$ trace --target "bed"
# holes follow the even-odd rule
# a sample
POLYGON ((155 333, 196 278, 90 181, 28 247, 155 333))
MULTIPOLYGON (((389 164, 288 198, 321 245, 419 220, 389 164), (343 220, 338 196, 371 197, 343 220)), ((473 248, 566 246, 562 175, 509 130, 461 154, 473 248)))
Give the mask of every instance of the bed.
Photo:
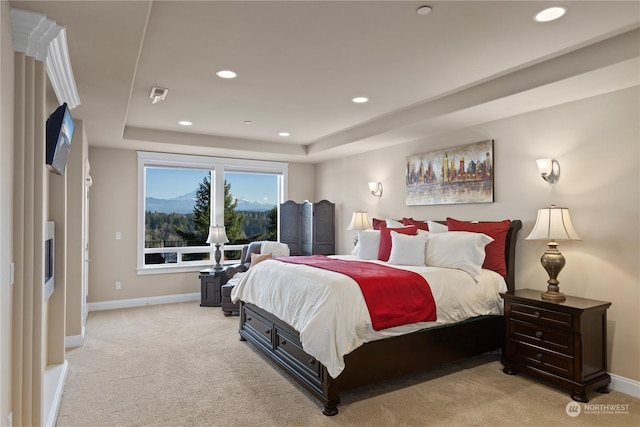
MULTIPOLYGON (((337 415, 342 392, 417 373, 460 359, 500 349, 504 339, 504 327, 501 302, 499 312, 493 310, 481 315, 482 311, 463 319, 451 318, 448 323, 426 322, 378 331, 367 331, 339 339, 337 350, 326 344, 321 322, 310 332, 296 322, 300 318, 314 318, 312 306, 328 307, 334 303, 314 304, 318 297, 307 298, 310 302, 295 309, 293 314, 288 314, 288 305, 295 307, 305 298, 294 292, 276 292, 266 286, 279 286, 283 289, 293 290, 293 281, 277 280, 278 274, 297 274, 320 286, 340 273, 326 272, 312 275, 306 266, 286 266, 282 261, 270 260, 251 268, 239 281, 232 296, 240 301, 240 338, 248 341, 277 364, 321 402, 323 415, 337 415), (263 301, 253 296, 268 289, 271 301, 263 301), (288 295, 299 301, 287 301, 288 295)), ((509 221, 504 241, 504 258, 506 273, 500 277, 504 292, 514 292, 515 246, 518 232, 522 225, 519 220, 509 221)), ((341 315, 323 323, 334 325, 324 331, 330 335, 345 324, 349 324, 356 310, 339 310, 341 315)), ((439 283, 429 275, 429 283, 437 294, 448 287, 439 283)), ((483 269, 481 273, 492 281, 496 274, 483 269)), ((341 285, 334 289, 347 288, 341 285)), ((340 295, 337 300, 347 298, 340 295)))

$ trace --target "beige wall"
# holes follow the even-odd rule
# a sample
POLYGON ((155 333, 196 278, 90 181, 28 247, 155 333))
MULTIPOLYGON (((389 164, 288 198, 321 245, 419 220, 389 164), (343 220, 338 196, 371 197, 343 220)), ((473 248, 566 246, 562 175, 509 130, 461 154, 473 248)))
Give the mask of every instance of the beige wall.
POLYGON ((11 372, 12 364, 11 357, 12 297, 13 293, 10 284, 10 267, 13 260, 13 234, 12 229, 13 195, 13 135, 14 69, 10 11, 8 2, 1 1, 0 6, 0 195, 0 344, 0 425, 6 425, 11 409, 11 372))
POLYGON ((608 349, 610 372, 638 381, 640 377, 640 268, 638 262, 640 255, 640 174, 639 87, 621 91, 485 124, 434 137, 357 156, 327 162, 317 166, 317 196, 337 202, 338 251, 344 254, 352 249, 353 232, 345 230, 352 212, 359 209, 369 212, 370 217, 390 218, 444 219, 448 216, 464 220, 522 219, 524 226, 518 238, 516 288, 545 289, 547 277, 539 260, 546 247, 544 242, 524 240, 533 227, 538 209, 552 204, 569 207, 574 225, 583 241, 560 243, 559 248, 568 262, 559 277, 561 290, 571 295, 613 302, 608 314, 608 349), (488 139, 494 139, 495 179, 495 202, 488 204, 409 207, 405 205, 405 156, 488 139), (538 173, 535 158, 557 158, 561 168, 560 181, 553 185, 542 180, 538 173), (367 181, 383 182, 384 193, 381 198, 370 195, 367 181), (351 186, 345 189, 344 182, 352 182, 351 186))
MULTIPOLYGON (((135 151, 91 147, 89 155, 93 185, 91 189, 90 216, 90 261, 88 302, 98 302, 201 292, 197 272, 168 274, 138 275, 136 269, 137 185, 137 155, 135 151), (122 239, 115 241, 115 232, 122 232, 122 239), (115 281, 120 281, 123 287, 119 290, 115 289, 115 281)), ((314 165, 289 164, 289 181, 288 196, 297 200, 314 199, 314 165)))

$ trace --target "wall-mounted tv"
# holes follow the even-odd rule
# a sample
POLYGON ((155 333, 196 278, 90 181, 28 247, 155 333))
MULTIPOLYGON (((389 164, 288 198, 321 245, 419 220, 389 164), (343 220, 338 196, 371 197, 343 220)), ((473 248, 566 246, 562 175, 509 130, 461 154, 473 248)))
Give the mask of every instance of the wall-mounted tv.
POLYGON ((46 122, 46 164, 51 171, 62 176, 66 167, 67 162, 74 130, 74 124, 68 108, 67 104, 63 102, 49 117, 46 122))

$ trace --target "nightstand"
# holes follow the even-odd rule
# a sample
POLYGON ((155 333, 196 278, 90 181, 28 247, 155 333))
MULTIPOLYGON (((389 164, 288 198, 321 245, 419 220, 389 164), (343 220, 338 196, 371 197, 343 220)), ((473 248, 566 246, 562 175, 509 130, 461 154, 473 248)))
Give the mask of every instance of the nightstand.
POLYGON ((221 307, 221 279, 223 270, 217 271, 210 269, 205 269, 200 271, 199 277, 201 282, 201 300, 200 307, 221 307))
POLYGON ((587 393, 593 390, 606 394, 611 380, 606 370, 606 313, 611 303, 568 296, 564 302, 557 303, 541 300, 542 291, 528 289, 516 290, 514 294, 501 294, 504 299, 505 339, 502 357, 503 371, 511 375, 522 372, 530 376, 544 380, 570 391, 572 399, 582 402, 588 402, 587 393))

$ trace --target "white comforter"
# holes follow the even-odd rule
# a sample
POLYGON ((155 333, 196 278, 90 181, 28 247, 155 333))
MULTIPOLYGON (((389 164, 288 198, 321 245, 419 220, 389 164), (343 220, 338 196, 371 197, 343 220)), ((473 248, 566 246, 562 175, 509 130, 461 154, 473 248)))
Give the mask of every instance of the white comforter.
MULTIPOLYGON (((458 322, 478 315, 502 314, 502 300, 499 293, 508 291, 503 277, 491 270, 482 270, 481 280, 477 283, 464 271, 446 268, 398 266, 379 261, 369 261, 416 272, 426 277, 437 305, 437 320, 433 322, 422 322, 376 331, 372 328, 370 316, 360 289, 354 280, 342 274, 303 265, 285 263, 275 260, 266 260, 254 266, 241 276, 231 295, 233 301, 241 300, 255 305, 278 317, 299 332, 303 349, 327 367, 328 373, 335 379, 344 369, 343 357, 366 342, 412 332, 432 326, 458 322)), ((342 259, 356 259, 352 256, 335 256, 342 259)))

